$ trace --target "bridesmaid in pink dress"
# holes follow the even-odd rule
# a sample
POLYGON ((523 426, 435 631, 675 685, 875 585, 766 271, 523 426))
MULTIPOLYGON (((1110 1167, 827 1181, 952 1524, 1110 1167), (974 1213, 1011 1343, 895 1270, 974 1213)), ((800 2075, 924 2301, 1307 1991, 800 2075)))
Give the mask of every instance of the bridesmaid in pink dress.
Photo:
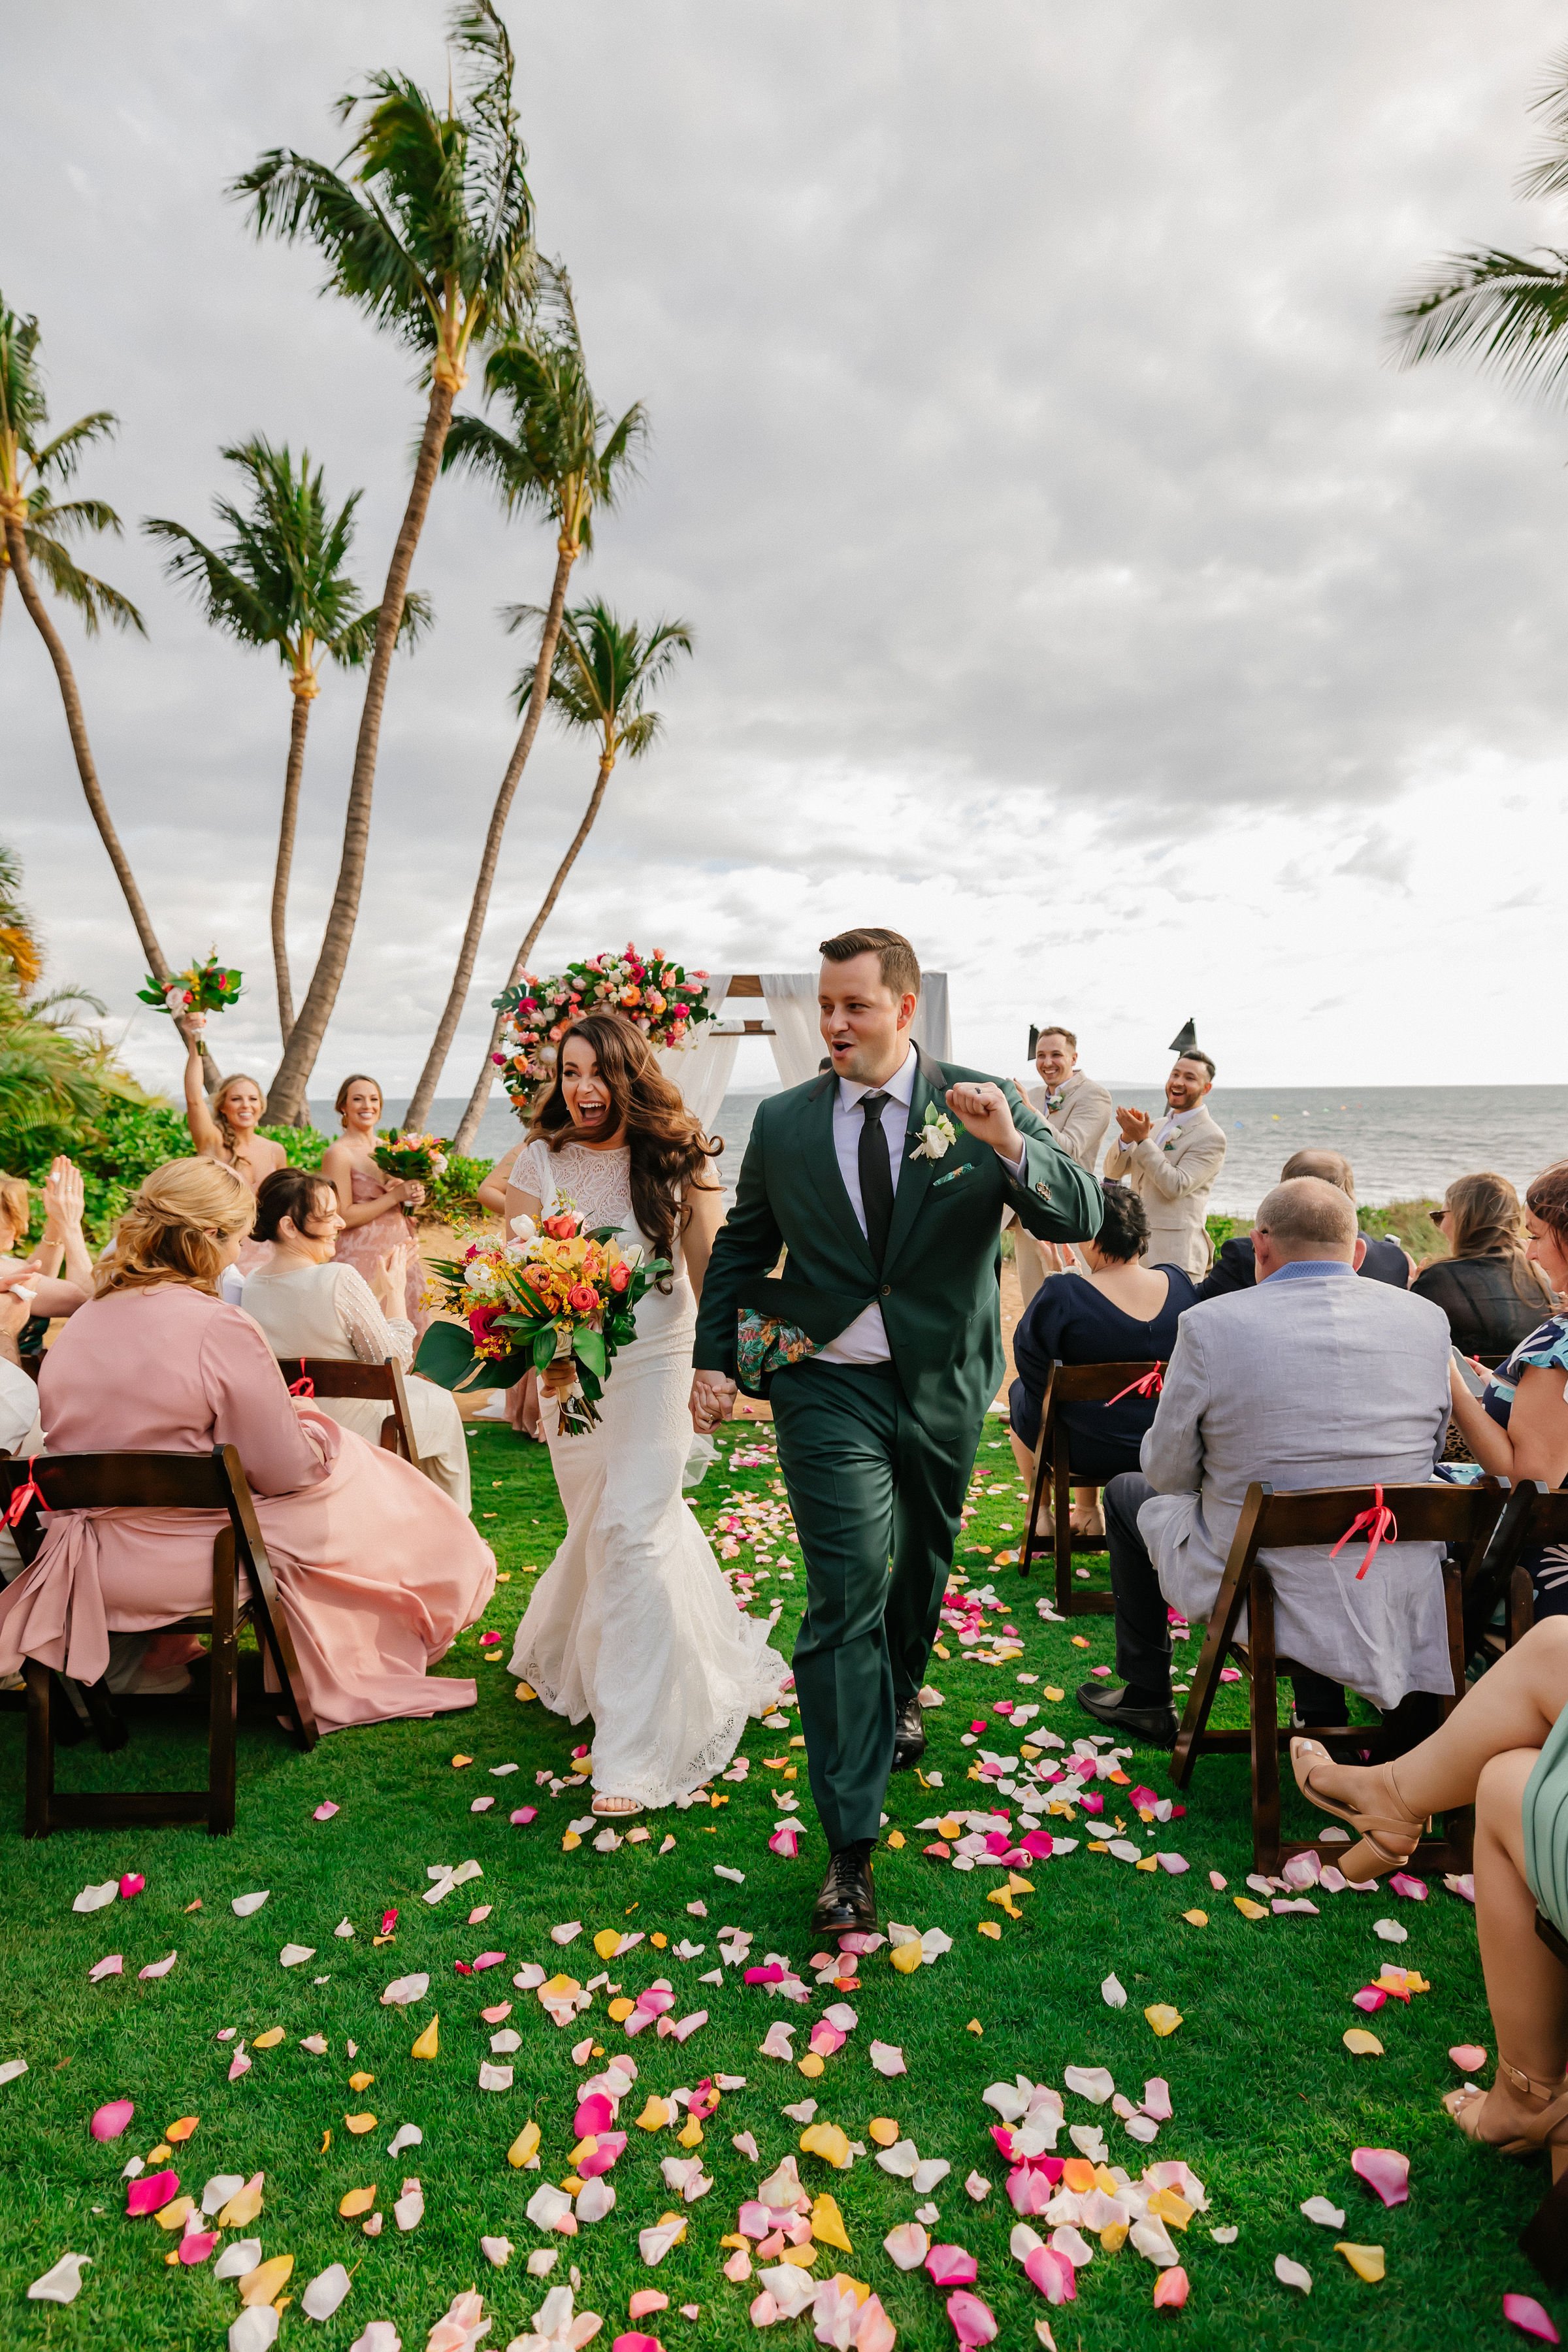
MULTIPOLYGON (((114 1254, 99 1270, 97 1297, 73 1316, 45 1360, 38 1393, 47 1450, 61 1453, 144 1449, 205 1454, 216 1444, 233 1443, 247 1475, 309 1698, 321 1732, 474 1706, 475 1683, 427 1674, 490 1599, 494 1558, 459 1507, 403 1459, 376 1448, 289 1393, 260 1327, 215 1293, 254 1216, 254 1199, 237 1175, 203 1160, 171 1162, 147 1178, 120 1224, 114 1254)), ((0 1593, 0 1673, 15 1672, 28 1654, 89 1683, 106 1670, 110 1632, 142 1632, 210 1605, 212 1543, 217 1516, 109 1510, 54 1515, 37 1560, 0 1593)))
MULTIPOLYGON (((267 1108, 264 1094, 257 1080, 238 1073, 225 1078, 208 1102, 196 1034, 205 1028, 205 1014, 192 1017, 184 1079, 188 1125, 196 1152, 235 1171, 255 1194, 267 1174, 286 1164, 287 1155, 280 1145, 257 1132, 267 1108)), ((270 1244, 245 1238, 236 1267, 242 1276, 258 1269, 270 1258, 270 1244)))
POLYGON ((334 1100, 344 1135, 323 1154, 321 1171, 335 1187, 345 1228, 338 1237, 336 1259, 353 1265, 373 1288, 378 1267, 393 1249, 408 1245, 405 1310, 419 1339, 435 1318, 424 1305, 425 1276, 416 1224, 407 1209, 424 1202, 424 1186, 418 1182, 388 1177, 374 1161, 374 1151, 383 1111, 383 1092, 374 1080, 358 1073, 344 1081, 334 1100))

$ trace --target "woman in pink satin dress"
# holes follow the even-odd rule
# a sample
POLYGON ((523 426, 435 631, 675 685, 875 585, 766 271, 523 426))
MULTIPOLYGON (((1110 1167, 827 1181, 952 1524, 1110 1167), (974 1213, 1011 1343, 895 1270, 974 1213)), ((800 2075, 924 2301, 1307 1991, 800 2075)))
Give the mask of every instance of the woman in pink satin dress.
MULTIPOLYGON (((120 1223, 114 1256, 99 1269, 97 1297, 76 1313, 47 1356, 38 1389, 47 1447, 52 1453, 151 1450, 197 1453, 231 1442, 246 1469, 310 1702, 321 1732, 474 1706, 475 1683, 427 1674, 491 1596, 494 1556, 454 1502, 401 1458, 374 1447, 289 1393, 268 1341, 256 1322, 216 1295, 220 1270, 234 1260, 254 1218, 254 1197, 237 1174, 199 1159, 170 1163, 148 1177, 120 1223)), ((15 1672, 26 1655, 90 1683, 109 1664, 109 1633, 146 1631, 211 1605, 213 1536, 219 1516, 110 1510, 52 1515, 37 1560, 0 1593, 0 1673, 15 1672)))
POLYGON ((377 1269, 392 1250, 408 1244, 405 1310, 419 1339, 435 1317, 423 1304, 426 1280, 416 1224, 407 1211, 424 1201, 424 1186, 417 1181, 387 1177, 373 1158, 383 1111, 383 1092, 374 1080, 357 1073, 342 1082, 334 1102, 343 1130, 342 1139, 329 1147, 322 1158, 321 1173, 335 1186, 345 1227, 337 1239, 337 1261, 353 1265, 374 1290, 377 1269))

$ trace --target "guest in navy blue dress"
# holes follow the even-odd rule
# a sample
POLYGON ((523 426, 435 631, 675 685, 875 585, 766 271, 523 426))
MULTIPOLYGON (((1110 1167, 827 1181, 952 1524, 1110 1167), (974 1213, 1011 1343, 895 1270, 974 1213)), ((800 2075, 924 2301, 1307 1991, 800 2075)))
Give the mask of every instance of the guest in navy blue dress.
MULTIPOLYGON (((1169 1359, 1180 1316, 1196 1297, 1196 1286, 1185 1271, 1173 1265, 1145 1266, 1141 1260, 1151 1230, 1142 1202, 1126 1185, 1106 1181, 1104 1220, 1096 1238, 1079 1246, 1089 1274, 1062 1273, 1048 1276, 1035 1294, 1013 1335, 1017 1378, 1010 1389, 1010 1433, 1022 1475, 1033 1478, 1039 1440, 1042 1397, 1052 1363, 1088 1364, 1169 1359)), ((1110 1477, 1140 1467, 1140 1442, 1153 1420, 1157 1399, 1131 1395, 1115 1403, 1067 1403, 1058 1412, 1068 1433, 1073 1486, 1073 1533, 1093 1538, 1105 1534, 1097 1490, 1110 1477)))

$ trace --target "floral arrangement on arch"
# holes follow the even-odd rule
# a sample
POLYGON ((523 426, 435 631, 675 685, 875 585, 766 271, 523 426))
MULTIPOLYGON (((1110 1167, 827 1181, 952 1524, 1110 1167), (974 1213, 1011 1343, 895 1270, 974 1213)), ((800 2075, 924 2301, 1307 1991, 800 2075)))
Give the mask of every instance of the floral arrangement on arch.
POLYGON ((552 1074, 560 1036, 572 1023, 590 1011, 614 1012, 639 1029, 656 1050, 680 1049, 701 1024, 716 1017, 707 994, 707 971, 687 970, 657 950, 645 956, 630 942, 622 953, 609 951, 569 964, 562 974, 543 979, 527 972, 494 1003, 506 1015, 494 1059, 510 1095, 522 1100, 552 1074))
POLYGON ((237 1003, 241 992, 242 973, 237 970, 221 966, 214 948, 205 962, 171 974, 164 983, 148 973, 145 986, 137 992, 137 1000, 158 1007, 174 1019, 226 1010, 237 1003))

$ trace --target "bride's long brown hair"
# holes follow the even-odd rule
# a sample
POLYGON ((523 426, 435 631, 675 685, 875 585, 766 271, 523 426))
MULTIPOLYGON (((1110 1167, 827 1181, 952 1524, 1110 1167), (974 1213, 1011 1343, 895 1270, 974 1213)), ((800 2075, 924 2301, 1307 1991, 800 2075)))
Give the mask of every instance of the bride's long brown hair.
POLYGON ((622 1131, 629 1149, 630 1193, 637 1223, 661 1257, 673 1261, 679 1193, 684 1188, 718 1189, 706 1174, 706 1163, 723 1150, 722 1138, 706 1135, 675 1086, 663 1075, 652 1048, 634 1024, 616 1014, 593 1012, 566 1027, 558 1042, 555 1073, 532 1115, 527 1140, 543 1139, 554 1153, 570 1142, 590 1142, 593 1137, 573 1122, 562 1087, 564 1048, 571 1038, 582 1038, 592 1049, 609 1100, 605 1132, 622 1131))

